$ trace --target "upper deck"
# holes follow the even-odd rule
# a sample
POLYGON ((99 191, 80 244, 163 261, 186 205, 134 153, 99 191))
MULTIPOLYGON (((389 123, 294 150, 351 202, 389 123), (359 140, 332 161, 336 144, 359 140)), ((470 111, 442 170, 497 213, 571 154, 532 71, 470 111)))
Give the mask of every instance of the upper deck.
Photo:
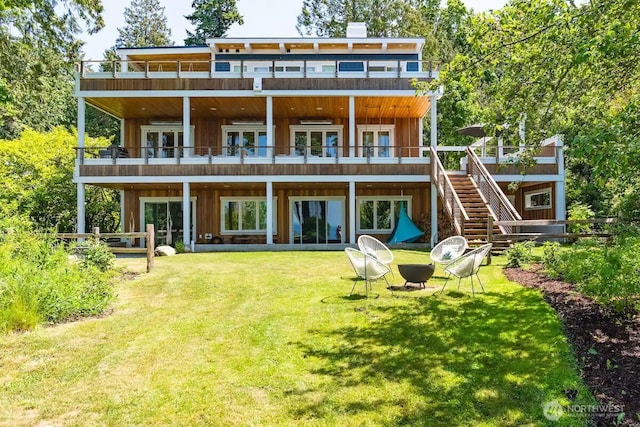
POLYGON ((422 55, 424 40, 412 38, 393 39, 365 38, 336 39, 306 38, 209 39, 207 46, 128 48, 118 50, 119 61, 81 61, 78 69, 79 81, 77 89, 82 91, 145 90, 153 88, 168 90, 194 89, 211 90, 349 90, 411 90, 410 80, 414 79, 423 81, 438 78, 439 63, 431 59, 423 60, 422 55), (155 86, 148 84, 147 80, 165 80, 155 86), (179 82, 187 79, 197 82, 186 86, 179 82), (129 82, 119 84, 113 80, 129 82))

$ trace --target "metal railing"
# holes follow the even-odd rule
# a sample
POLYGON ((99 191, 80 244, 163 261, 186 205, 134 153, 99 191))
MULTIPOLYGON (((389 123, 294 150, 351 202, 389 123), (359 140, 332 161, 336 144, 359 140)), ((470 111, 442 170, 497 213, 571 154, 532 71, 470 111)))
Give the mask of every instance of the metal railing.
MULTIPOLYGON (((478 187, 480 194, 487 205, 495 221, 518 221, 523 219, 521 217, 485 167, 479 158, 471 148, 467 148, 469 174, 478 187)), ((511 234, 513 231, 513 226, 509 225, 500 225, 499 227, 504 234, 511 234)))
POLYGON ((141 61, 120 60, 101 60, 97 61, 79 61, 77 70, 81 78, 227 78, 261 77, 282 78, 335 78, 346 77, 358 78, 365 77, 388 78, 413 77, 436 78, 440 69, 440 62, 433 60, 277 60, 156 60, 141 61))
POLYGON ((275 163, 289 159, 297 160, 303 163, 310 163, 318 161, 325 163, 330 159, 336 163, 347 163, 351 160, 358 159, 365 159, 367 163, 380 162, 394 162, 401 163, 410 159, 424 159, 425 164, 429 162, 429 157, 422 157, 423 147, 411 147, 387 145, 346 146, 338 145, 278 145, 274 146, 244 144, 246 145, 202 146, 155 146, 127 148, 117 146, 99 147, 76 147, 76 157, 81 165, 92 159, 108 159, 113 165, 134 163, 138 160, 143 160, 144 164, 219 163, 237 162, 242 163, 255 161, 261 163, 269 162, 275 163))
POLYGON ((442 200, 444 208, 451 219, 456 231, 459 235, 464 236, 466 224, 470 219, 462 204, 451 182, 443 165, 438 156, 436 148, 430 147, 431 159, 431 180, 435 185, 442 200))

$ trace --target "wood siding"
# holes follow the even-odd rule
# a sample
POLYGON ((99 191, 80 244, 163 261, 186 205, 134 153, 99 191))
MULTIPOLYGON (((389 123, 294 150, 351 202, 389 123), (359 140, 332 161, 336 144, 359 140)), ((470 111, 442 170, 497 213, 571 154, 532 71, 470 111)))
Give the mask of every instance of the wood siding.
POLYGON ((124 177, 191 176, 271 176, 294 175, 298 176, 313 175, 359 175, 364 176, 379 175, 383 180, 385 175, 411 175, 427 177, 430 173, 430 164, 393 164, 389 165, 371 164, 325 164, 265 165, 248 164, 242 165, 207 165, 80 165, 80 176, 89 177, 108 177, 113 176, 124 177))
MULTIPOLYGON (((165 79, 131 79, 127 78, 117 79, 98 79, 84 78, 80 80, 80 91, 125 91, 160 90, 253 90, 253 78, 214 78, 204 79, 191 79, 187 78, 165 79)), ((394 90, 415 90, 411 83, 412 79, 403 78, 287 78, 262 78, 262 84, 263 90, 394 90)))
MULTIPOLYGON (((485 164, 486 169, 493 175, 518 175, 522 173, 523 167, 518 165, 508 164, 494 165, 496 164, 485 164)), ((537 164, 532 167, 525 170, 527 175, 534 175, 538 174, 543 175, 547 174, 556 175, 558 169, 557 164, 537 164)))
MULTIPOLYGON (((211 243, 204 238, 205 234, 210 233, 214 236, 221 236, 221 198, 228 197, 264 197, 266 193, 264 188, 249 189, 193 188, 190 196, 196 198, 196 243, 211 243)), ((274 184, 273 193, 277 200, 277 243, 289 243, 290 213, 290 197, 344 197, 345 221, 343 234, 346 242, 350 233, 349 226, 349 216, 348 189, 346 185, 334 185, 330 188, 323 188, 317 185, 307 184, 293 188, 288 184, 282 185, 274 184)), ((429 186, 422 183, 409 183, 401 187, 373 188, 368 188, 361 184, 356 186, 356 197, 377 196, 398 196, 402 194, 412 197, 412 210, 411 215, 415 222, 430 218, 430 193, 429 186)), ((125 231, 139 231, 140 223, 140 197, 167 197, 178 198, 182 197, 181 190, 176 189, 170 190, 158 188, 154 190, 126 190, 124 199, 125 223, 125 231), (135 227, 131 230, 130 221, 133 215, 135 227)), ((385 234, 377 236, 384 240, 389 236, 385 234)))
POLYGON ((523 220, 550 220, 555 219, 555 209, 556 201, 555 186, 553 182, 545 183, 524 186, 520 186, 515 192, 508 190, 508 183, 501 183, 500 185, 506 195, 515 195, 515 208, 520 214, 523 220), (551 188, 551 196, 552 204, 551 208, 545 209, 524 209, 524 194, 532 191, 548 189, 551 188))

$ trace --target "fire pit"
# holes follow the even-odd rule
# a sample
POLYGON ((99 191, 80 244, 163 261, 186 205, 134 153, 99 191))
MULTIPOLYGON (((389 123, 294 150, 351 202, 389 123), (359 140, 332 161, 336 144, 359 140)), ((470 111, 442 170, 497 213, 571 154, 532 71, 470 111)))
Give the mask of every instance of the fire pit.
POLYGON ((406 287, 408 283, 416 283, 420 284, 423 289, 426 282, 433 274, 435 270, 435 264, 399 264, 398 268, 401 275, 405 280, 404 286, 406 287))

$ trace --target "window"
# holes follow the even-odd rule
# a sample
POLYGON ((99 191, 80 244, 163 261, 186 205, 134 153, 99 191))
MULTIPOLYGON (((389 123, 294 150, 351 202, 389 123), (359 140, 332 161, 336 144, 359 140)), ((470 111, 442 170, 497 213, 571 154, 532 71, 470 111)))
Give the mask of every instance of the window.
POLYGON ((407 212, 411 212, 411 197, 400 196, 396 197, 380 197, 358 198, 357 201, 358 216, 357 233, 369 232, 390 233, 395 226, 399 215, 401 203, 405 203, 405 208, 407 212))
MULTIPOLYGON (((146 145, 146 153, 149 158, 170 158, 180 156, 184 156, 184 151, 175 148, 184 146, 183 135, 183 129, 182 125, 165 126, 164 125, 141 126, 142 136, 142 143, 144 148, 146 145)), ((191 126, 191 140, 189 145, 193 147, 194 135, 194 126, 191 126)))
POLYGON ((231 126, 222 126, 223 132, 223 139, 225 142, 223 149, 223 155, 230 156, 240 156, 241 150, 243 157, 267 157, 267 145, 266 126, 262 125, 233 125, 231 126))
MULTIPOLYGON (((226 234, 259 233, 264 234, 267 228, 266 218, 267 208, 265 198, 253 198, 230 197, 226 198, 221 198, 221 203, 222 211, 221 216, 222 220, 221 229, 222 234, 226 234)), ((273 198, 273 233, 277 233, 276 206, 277 198, 273 198)))
POLYGON ((524 201, 525 209, 529 210, 544 209, 551 209, 552 207, 551 188, 547 188, 545 189, 524 193, 524 201))
POLYGON ((342 146, 342 126, 330 125, 298 125, 294 126, 290 126, 291 132, 291 137, 292 155, 304 156, 302 155, 321 157, 335 157, 340 155, 340 150, 342 146))
POLYGON ((393 157, 394 131, 394 125, 373 125, 358 125, 360 153, 361 157, 377 157, 382 158, 389 157, 393 157))

